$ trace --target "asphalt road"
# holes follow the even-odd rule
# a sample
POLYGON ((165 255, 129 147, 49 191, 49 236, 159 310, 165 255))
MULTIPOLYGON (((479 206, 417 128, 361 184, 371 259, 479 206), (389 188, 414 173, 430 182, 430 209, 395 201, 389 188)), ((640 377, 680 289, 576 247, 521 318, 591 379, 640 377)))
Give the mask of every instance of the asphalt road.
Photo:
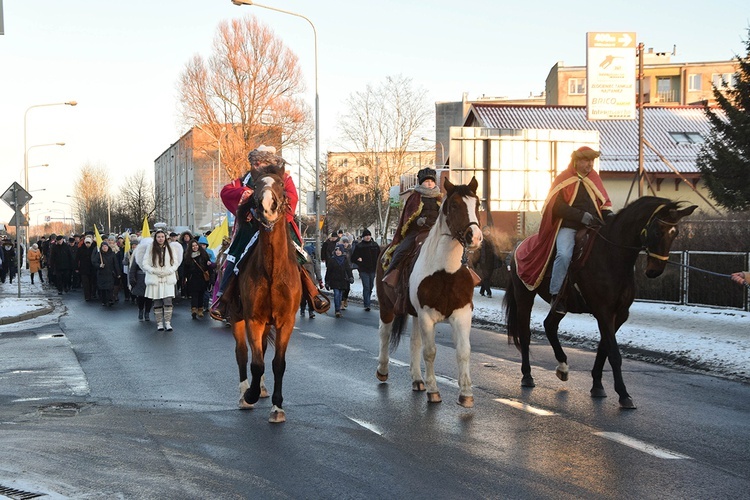
POLYGON ((588 395, 594 352, 567 348, 572 372, 568 383, 556 379, 551 349, 544 342, 531 347, 536 389, 521 389, 519 355, 500 333, 479 329, 472 330, 472 374, 476 404, 472 410, 459 407, 454 353, 447 324, 438 326, 437 374, 444 403, 428 405, 424 393, 412 393, 408 367, 408 338, 393 355, 388 383, 376 381, 377 315, 353 303, 340 320, 329 316, 299 319, 288 353, 284 392, 287 423, 275 425, 267 423, 271 402, 265 398, 251 411, 238 411, 238 377, 231 331, 212 320, 191 321, 185 301, 176 307, 173 332, 156 332, 154 323, 138 323, 134 306, 122 303, 109 310, 72 294, 63 298, 67 310, 58 323, 19 325, 18 332, 2 334, 3 346, 13 345, 13 353, 3 352, 0 372, 0 498, 4 488, 46 494, 53 498, 742 498, 750 492, 750 385, 624 359, 624 379, 639 409, 620 410, 608 370, 604 382, 610 398, 595 400, 588 395))

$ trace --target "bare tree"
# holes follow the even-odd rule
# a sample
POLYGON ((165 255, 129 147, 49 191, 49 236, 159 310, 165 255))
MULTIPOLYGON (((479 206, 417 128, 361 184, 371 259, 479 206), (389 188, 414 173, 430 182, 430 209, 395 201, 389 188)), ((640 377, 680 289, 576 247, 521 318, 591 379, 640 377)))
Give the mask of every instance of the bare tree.
POLYGON ((179 88, 182 121, 187 127, 199 126, 214 143, 221 144, 222 164, 230 178, 236 178, 247 170, 246 153, 264 142, 280 148, 288 146, 304 146, 309 139, 312 128, 311 112, 301 97, 305 89, 297 56, 288 49, 269 27, 257 21, 254 16, 222 22, 218 27, 210 57, 206 60, 197 54, 188 62, 180 77, 179 88))
MULTIPOLYGON (((386 77, 385 81, 376 86, 368 85, 365 90, 351 94, 347 100, 348 111, 339 124, 342 139, 352 151, 361 152, 365 167, 369 172, 369 189, 372 201, 377 209, 377 227, 380 232, 381 242, 385 239, 392 217, 388 196, 390 187, 398 185, 400 176, 407 170, 404 159, 421 136, 420 132, 431 119, 433 111, 426 98, 427 92, 422 88, 415 88, 410 78, 399 75, 386 77)), ((335 175, 329 175, 329 179, 334 179, 335 175)))
POLYGON ((112 218, 113 225, 121 230, 125 228, 130 228, 135 231, 141 228, 142 222, 146 216, 152 217, 155 211, 155 197, 153 185, 146 177, 145 171, 141 169, 125 179, 124 183, 118 191, 115 205, 112 209, 113 213, 112 218))
POLYGON ((84 231, 92 229, 95 223, 100 228, 106 227, 108 219, 108 211, 110 182, 106 168, 102 165, 93 165, 87 162, 81 168, 74 185, 74 204, 78 216, 84 226, 84 231))

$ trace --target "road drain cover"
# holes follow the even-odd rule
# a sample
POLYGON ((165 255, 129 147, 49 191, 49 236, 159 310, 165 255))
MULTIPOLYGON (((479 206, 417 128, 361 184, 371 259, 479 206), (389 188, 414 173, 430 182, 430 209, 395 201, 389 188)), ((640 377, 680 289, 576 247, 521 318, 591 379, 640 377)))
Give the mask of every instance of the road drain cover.
POLYGON ((79 403, 64 402, 62 403, 55 403, 43 406, 38 409, 39 413, 45 416, 64 417, 69 417, 76 416, 80 411, 82 407, 79 403))
POLYGON ((36 498, 46 495, 41 493, 35 493, 17 489, 3 486, 4 485, 0 485, 0 494, 8 498, 15 500, 23 500, 36 498))

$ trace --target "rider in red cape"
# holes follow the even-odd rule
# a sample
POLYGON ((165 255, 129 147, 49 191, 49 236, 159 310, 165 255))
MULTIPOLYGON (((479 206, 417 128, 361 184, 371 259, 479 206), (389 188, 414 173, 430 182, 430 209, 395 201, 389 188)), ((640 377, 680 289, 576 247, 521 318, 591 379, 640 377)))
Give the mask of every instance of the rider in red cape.
POLYGON ((553 277, 550 287, 550 292, 554 297, 558 294, 572 256, 575 232, 582 227, 595 224, 612 215, 610 199, 597 172, 593 170, 594 160, 599 157, 600 153, 588 147, 582 147, 572 153, 570 165, 555 178, 542 210, 542 219, 538 233, 524 240, 516 249, 515 258, 518 276, 529 290, 535 290, 543 280, 545 272, 557 242, 557 254, 553 268, 553 277))

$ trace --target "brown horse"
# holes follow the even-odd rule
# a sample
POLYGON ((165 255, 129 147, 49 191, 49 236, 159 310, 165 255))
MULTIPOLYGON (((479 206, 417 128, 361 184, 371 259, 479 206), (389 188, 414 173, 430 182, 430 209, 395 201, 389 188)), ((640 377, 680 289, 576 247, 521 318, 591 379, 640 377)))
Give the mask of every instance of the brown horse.
MULTIPOLYGON (((410 348, 412 387, 414 391, 427 391, 428 403, 441 403, 434 370, 436 351, 434 328, 437 322, 447 320, 452 328, 459 374, 458 379, 460 391, 458 403, 466 408, 474 405, 469 367, 470 353, 470 332, 473 309, 474 276, 465 263, 466 251, 479 249, 483 238, 478 222, 477 180, 473 178, 468 185, 453 185, 446 176, 444 183, 446 198, 441 207, 439 215, 422 246, 411 273, 407 277, 409 284, 409 301, 414 311, 410 348), (420 353, 425 361, 425 380, 422 379, 420 353)), ((376 376, 381 381, 387 381, 389 369, 389 349, 397 348, 402 332, 406 314, 398 315, 394 314, 394 302, 384 283, 382 265, 377 265, 376 287, 380 313, 380 348, 376 376)))
MULTIPOLYGON (((581 268, 572 263, 568 279, 580 293, 575 292, 571 286, 565 294, 566 310, 575 313, 591 313, 597 320, 601 336, 592 373, 593 382, 591 397, 607 397, 601 381, 604 363, 609 359, 621 408, 636 408, 626 389, 621 372, 621 356, 616 339, 616 332, 627 319, 635 294, 635 263, 640 252, 645 251, 647 258, 645 273, 651 279, 661 275, 666 265, 672 243, 679 233, 678 226, 680 219, 691 214, 698 207, 694 205, 681 208, 681 203, 662 198, 646 196, 635 201, 621 210, 611 222, 601 228, 593 243, 588 259, 581 268)), ((539 294, 545 301, 550 302, 549 285, 550 277, 546 276, 538 288, 529 291, 518 276, 514 257, 511 267, 511 282, 504 299, 507 330, 522 355, 522 387, 534 387, 529 358, 530 330, 530 318, 535 295, 539 294)), ((558 364, 556 374, 560 380, 567 381, 568 375, 567 358, 558 339, 558 326, 564 316, 551 309, 544 321, 545 333, 554 351, 558 364)))
MULTIPOLYGON (((260 227, 254 249, 240 264, 239 278, 236 282, 235 300, 229 304, 229 317, 236 343, 235 353, 240 375, 240 409, 251 409, 264 392, 263 381, 265 366, 264 358, 269 342, 274 345, 275 353, 272 363, 274 382, 272 401, 273 405, 269 421, 273 423, 286 421, 283 408, 282 383, 286 365, 285 356, 294 325, 301 297, 301 283, 295 249, 291 240, 286 216, 288 202, 284 192, 284 167, 264 167, 251 172, 256 188, 253 195, 255 209, 254 218, 260 227), (252 354, 250 366, 252 378, 249 384, 247 378, 248 343, 252 354)), ((238 209, 238 220, 244 220, 246 214, 238 209)))

